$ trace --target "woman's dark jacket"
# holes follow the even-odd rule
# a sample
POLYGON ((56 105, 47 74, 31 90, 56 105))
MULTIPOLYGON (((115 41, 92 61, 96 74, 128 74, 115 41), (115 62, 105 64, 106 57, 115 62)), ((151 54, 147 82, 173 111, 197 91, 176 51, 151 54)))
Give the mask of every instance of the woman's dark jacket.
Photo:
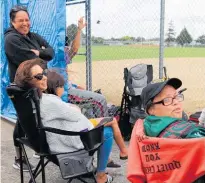
POLYGON ((23 61, 36 58, 37 56, 30 50, 33 49, 37 50, 40 52, 39 57, 44 60, 48 61, 54 58, 54 51, 52 47, 48 44, 46 40, 45 40, 39 35, 35 33, 31 32, 29 32, 27 36, 21 35, 18 31, 13 28, 9 28, 5 33, 4 35, 5 39, 5 51, 8 61, 9 70, 10 82, 14 81, 15 74, 18 67, 23 61))

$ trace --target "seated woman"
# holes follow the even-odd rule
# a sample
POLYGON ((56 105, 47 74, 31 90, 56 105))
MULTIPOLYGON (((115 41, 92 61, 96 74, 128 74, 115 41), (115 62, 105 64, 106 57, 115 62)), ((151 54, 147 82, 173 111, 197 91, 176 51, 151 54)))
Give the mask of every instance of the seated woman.
MULTIPOLYGON (((59 97, 61 97, 64 91, 64 86, 65 82, 63 77, 56 72, 54 71, 48 71, 47 76, 47 84, 48 86, 46 92, 47 90, 47 93, 56 95, 59 97)), ((114 138, 120 150, 120 159, 124 160, 127 159, 128 154, 126 146, 123 139, 117 122, 115 118, 110 122, 106 123, 105 126, 109 126, 112 127, 114 135, 114 138)), ((93 119, 90 119, 91 123, 95 126, 103 119, 101 118, 97 118, 93 119)), ((70 105, 72 107, 76 108, 79 110, 81 109, 77 106, 73 104, 67 104, 70 105)))
POLYGON ((144 124, 145 134, 148 136, 155 137, 178 138, 194 138, 205 137, 205 128, 195 123, 190 121, 186 121, 182 120, 182 113, 183 111, 182 102, 184 98, 183 94, 178 93, 177 89, 181 88, 182 81, 176 78, 172 78, 167 81, 151 84, 144 88, 141 95, 142 102, 145 109, 148 115, 144 120, 144 124))
MULTIPOLYGON (((64 102, 57 96, 51 94, 47 94, 43 93, 47 88, 47 79, 45 71, 41 67, 41 58, 35 58, 35 59, 24 61, 18 68, 16 73, 14 82, 20 87, 27 89, 33 87, 39 88, 39 94, 41 98, 40 103, 40 109, 42 121, 43 125, 47 127, 51 127, 72 131, 92 130, 93 126, 91 122, 77 109, 71 106, 64 102)), ((98 152, 98 156, 97 171, 96 178, 98 183, 112 182, 113 178, 109 175, 105 173, 105 171, 110 153, 112 148, 113 136, 113 130, 109 127, 105 127, 104 132, 104 143, 100 148, 98 152)), ((72 136, 64 136, 47 132, 46 136, 49 147, 52 152, 70 152, 85 148, 84 147, 79 137, 72 136)))

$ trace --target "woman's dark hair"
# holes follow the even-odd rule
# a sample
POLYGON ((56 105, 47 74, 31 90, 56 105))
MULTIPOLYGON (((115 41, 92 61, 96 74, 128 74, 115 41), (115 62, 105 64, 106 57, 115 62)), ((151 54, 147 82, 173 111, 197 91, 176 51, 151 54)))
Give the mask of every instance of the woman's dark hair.
POLYGON ((65 81, 63 77, 61 75, 54 71, 48 71, 47 76, 47 88, 46 93, 57 95, 56 93, 56 89, 59 87, 64 87, 65 81))
POLYGON ((45 61, 39 58, 35 58, 35 59, 28 60, 21 63, 18 68, 15 75, 14 83, 20 87, 24 89, 29 89, 33 87, 30 82, 32 78, 31 73, 31 68, 36 65, 38 65, 43 69, 45 69, 45 61))
POLYGON ((29 17, 29 14, 26 7, 22 6, 14 6, 10 11, 10 15, 9 13, 10 17, 10 23, 12 27, 11 21, 12 22, 13 22, 16 16, 17 12, 21 11, 25 11, 28 15, 29 17))

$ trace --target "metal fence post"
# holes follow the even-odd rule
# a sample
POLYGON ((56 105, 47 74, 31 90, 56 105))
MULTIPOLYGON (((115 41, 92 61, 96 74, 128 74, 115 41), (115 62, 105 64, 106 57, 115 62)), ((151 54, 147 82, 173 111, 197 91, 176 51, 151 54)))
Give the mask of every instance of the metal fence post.
POLYGON ((163 64, 164 56, 164 29, 165 13, 165 0, 161 0, 161 6, 160 21, 160 43, 159 58, 159 79, 162 79, 163 77, 163 70, 164 62, 163 64))
POLYGON ((86 30, 86 89, 90 91, 92 90, 92 69, 91 52, 91 0, 86 0, 86 19, 87 23, 86 30))

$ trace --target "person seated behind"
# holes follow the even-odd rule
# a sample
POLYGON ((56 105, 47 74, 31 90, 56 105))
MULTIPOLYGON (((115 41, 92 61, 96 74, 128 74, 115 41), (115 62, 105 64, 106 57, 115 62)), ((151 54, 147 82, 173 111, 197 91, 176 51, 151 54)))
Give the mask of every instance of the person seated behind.
POLYGON ((195 123, 190 121, 186 121, 182 119, 182 115, 183 109, 182 102, 184 99, 183 93, 178 93, 177 89, 181 88, 182 81, 176 78, 172 78, 168 80, 163 82, 161 82, 147 85, 143 90, 141 96, 142 101, 144 108, 148 115, 144 120, 144 124, 145 134, 148 136, 155 137, 174 138, 178 138, 182 139, 187 138, 194 138, 205 137, 205 128, 195 123))
MULTIPOLYGON (((70 81, 69 80, 68 97, 68 101, 71 103, 76 103, 76 98, 78 98, 82 100, 82 101, 86 100, 90 100, 93 105, 93 114, 84 114, 87 116, 85 117, 92 118, 109 117, 107 102, 107 101, 104 95, 91 91, 85 90, 84 88, 77 85, 73 86, 75 85, 70 81)), ((70 72, 70 70, 68 73, 69 76, 70 72)))
POLYGON ((84 17, 80 17, 80 19, 78 21, 78 26, 74 24, 72 24, 69 26, 67 28, 65 40, 65 50, 64 48, 65 56, 65 60, 67 64, 71 64, 72 63, 72 59, 76 54, 77 53, 80 46, 81 32, 85 27, 86 26, 86 22, 84 22, 84 17))
MULTIPOLYGON (((17 70, 15 77, 14 82, 18 86, 27 89, 34 87, 39 88, 40 102, 40 109, 42 122, 44 126, 57 128, 71 131, 75 131, 90 130, 94 128, 92 124, 79 110, 71 106, 64 102, 57 96, 51 94, 47 94, 43 93, 47 88, 47 79, 45 71, 41 68, 40 64, 42 60, 39 58, 35 58, 37 59, 28 60, 21 63, 17 70)), ((96 178, 98 183, 112 182, 113 178, 109 175, 105 173, 105 171, 110 153, 112 148, 113 136, 113 130, 109 127, 105 127, 104 132, 104 143, 100 148, 98 152, 98 158, 97 171, 96 178)), ((79 137, 71 136, 64 136, 47 132, 46 136, 49 147, 52 152, 70 152, 85 148, 84 147, 79 137)))
MULTIPOLYGON (((67 28, 67 33, 65 41, 65 60, 67 64, 67 70, 68 78, 70 78, 70 73, 72 73, 72 71, 68 68, 71 67, 72 59, 76 54, 78 51, 80 46, 81 32, 85 27, 86 26, 86 22, 84 22, 84 17, 81 17, 78 21, 78 26, 74 24, 69 25, 67 28)), ((100 94, 90 91, 85 90, 84 88, 78 85, 74 84, 71 80, 72 79, 68 79, 68 97, 71 96, 78 97, 84 99, 91 99, 94 101, 95 105, 95 117, 108 117, 108 111, 107 102, 104 96, 100 94)), ((71 101, 70 99, 70 102, 74 102, 76 101, 71 101)))
MULTIPOLYGON (((47 76, 47 86, 48 86, 46 91, 47 93, 56 95, 61 98, 64 92, 64 86, 65 82, 63 77, 61 75, 54 71, 48 71, 47 76)), ((114 135, 114 138, 120 150, 120 159, 124 160, 127 159, 128 155, 127 149, 123 139, 117 122, 115 118, 110 122, 107 123, 103 126, 108 126, 112 127, 114 135)), ((100 122, 102 118, 97 118, 93 119, 90 119, 90 122, 95 126, 100 122)), ((73 104, 67 104, 70 105, 72 107, 76 108, 79 110, 81 109, 77 106, 73 104)))

